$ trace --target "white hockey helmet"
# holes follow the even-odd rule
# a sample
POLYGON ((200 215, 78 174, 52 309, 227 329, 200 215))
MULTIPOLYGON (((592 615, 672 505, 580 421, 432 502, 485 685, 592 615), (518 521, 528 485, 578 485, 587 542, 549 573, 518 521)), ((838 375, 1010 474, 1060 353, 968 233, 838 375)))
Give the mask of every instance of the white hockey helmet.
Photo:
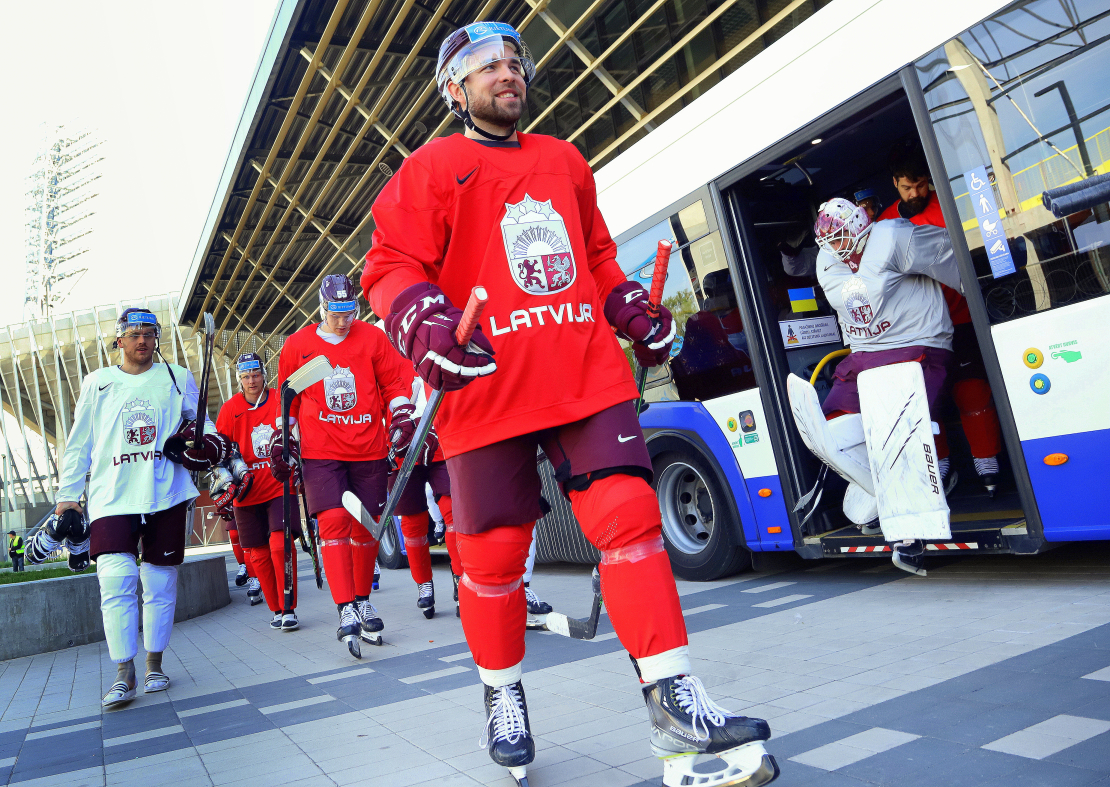
POLYGON ((853 270, 857 270, 866 243, 866 239, 873 225, 864 209, 843 198, 834 198, 820 205, 817 220, 814 227, 815 238, 819 247, 840 261, 848 264, 853 270))

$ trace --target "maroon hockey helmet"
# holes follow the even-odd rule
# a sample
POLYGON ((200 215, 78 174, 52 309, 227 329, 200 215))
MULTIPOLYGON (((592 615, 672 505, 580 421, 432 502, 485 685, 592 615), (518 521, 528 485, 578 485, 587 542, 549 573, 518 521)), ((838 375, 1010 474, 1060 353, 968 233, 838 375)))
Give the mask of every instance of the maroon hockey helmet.
POLYGON ((350 315, 357 319, 360 312, 358 301, 358 290, 350 278, 342 274, 328 274, 323 279, 319 291, 320 314, 322 319, 326 321, 328 313, 350 315))

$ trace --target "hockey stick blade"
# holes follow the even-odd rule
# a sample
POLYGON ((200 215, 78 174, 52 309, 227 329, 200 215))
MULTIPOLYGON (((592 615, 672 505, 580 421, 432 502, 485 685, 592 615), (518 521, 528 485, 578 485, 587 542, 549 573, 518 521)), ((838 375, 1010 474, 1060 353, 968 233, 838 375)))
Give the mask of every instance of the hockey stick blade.
POLYGON ((333 374, 333 368, 325 356, 316 356, 292 373, 288 377, 282 384, 282 391, 291 390, 298 394, 314 384, 322 381, 333 374))
POLYGON ((343 492, 341 500, 344 508, 350 515, 358 520, 369 532, 376 541, 380 541, 385 528, 381 523, 385 519, 375 520, 366 509, 358 497, 348 490, 343 492))
POLYGON ((601 585, 600 574, 595 566, 592 577, 593 600, 589 617, 582 619, 571 618, 562 613, 552 612, 547 614, 544 629, 573 639, 586 640, 591 640, 595 637, 602 607, 601 585))

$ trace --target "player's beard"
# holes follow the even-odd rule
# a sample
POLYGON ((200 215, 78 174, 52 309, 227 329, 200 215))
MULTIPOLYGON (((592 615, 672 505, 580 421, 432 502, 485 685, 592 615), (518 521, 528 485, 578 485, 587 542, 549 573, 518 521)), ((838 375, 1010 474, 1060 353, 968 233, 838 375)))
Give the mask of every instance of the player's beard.
POLYGON ((926 196, 909 200, 903 200, 901 205, 900 212, 903 218, 911 218, 923 212, 928 205, 930 197, 926 196))
POLYGON ((480 121, 492 126, 508 129, 514 127, 521 117, 523 108, 523 96, 514 101, 502 101, 495 99, 491 96, 480 98, 476 96, 470 101, 470 113, 473 119, 480 121))

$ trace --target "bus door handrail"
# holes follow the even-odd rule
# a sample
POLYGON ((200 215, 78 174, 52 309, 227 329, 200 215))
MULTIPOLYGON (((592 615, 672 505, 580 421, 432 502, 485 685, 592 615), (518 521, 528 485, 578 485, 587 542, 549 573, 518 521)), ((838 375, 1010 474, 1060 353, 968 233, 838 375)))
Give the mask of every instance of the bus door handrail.
POLYGON ((822 359, 817 365, 814 370, 809 381, 811 385, 815 385, 819 375, 824 366, 835 358, 846 356, 851 352, 850 348, 842 348, 842 349, 834 351, 826 355, 822 359))

